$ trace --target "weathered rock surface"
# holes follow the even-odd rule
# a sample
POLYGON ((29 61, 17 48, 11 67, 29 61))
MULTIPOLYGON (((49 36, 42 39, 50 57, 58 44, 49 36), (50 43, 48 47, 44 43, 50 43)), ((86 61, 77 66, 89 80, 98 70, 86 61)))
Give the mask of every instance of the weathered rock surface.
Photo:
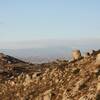
MULTIPOLYGON (((96 52, 95 50, 95 53, 90 54, 89 57, 85 57, 81 59, 78 59, 77 60, 73 62, 69 62, 64 60, 58 60, 54 62, 41 64, 33 64, 25 63, 19 60, 15 59, 12 58, 12 57, 3 57, 0 58, 0 64, 1 68, 0 75, 0 100, 100 100, 100 66, 95 64, 95 63, 97 60, 97 56, 100 52, 98 51, 96 52), (9 58, 10 58, 9 61, 11 61, 11 63, 5 62, 3 65, 3 61, 8 59, 9 58)), ((79 58, 80 57, 80 53, 78 57, 79 58)))
POLYGON ((100 65, 100 53, 99 53, 96 58, 96 64, 100 65))

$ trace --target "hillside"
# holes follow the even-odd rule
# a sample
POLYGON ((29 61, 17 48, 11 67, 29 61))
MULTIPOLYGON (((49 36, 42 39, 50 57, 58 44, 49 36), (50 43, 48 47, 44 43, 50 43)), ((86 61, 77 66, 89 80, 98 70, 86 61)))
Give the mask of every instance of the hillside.
POLYGON ((37 64, 31 64, 17 59, 10 56, 4 54, 0 54, 0 100, 100 100, 100 64, 96 64, 96 58, 97 56, 100 52, 100 50, 96 51, 94 51, 88 55, 82 56, 80 59, 68 61, 66 60, 57 60, 49 63, 37 64))

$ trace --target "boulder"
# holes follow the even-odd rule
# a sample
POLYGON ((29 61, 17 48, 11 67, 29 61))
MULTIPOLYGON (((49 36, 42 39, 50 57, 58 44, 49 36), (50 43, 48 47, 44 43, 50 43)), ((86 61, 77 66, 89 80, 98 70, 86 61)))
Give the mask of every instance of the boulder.
POLYGON ((97 85, 97 91, 100 91, 100 81, 97 85))
POLYGON ((90 53, 91 55, 95 54, 96 51, 95 50, 91 50, 90 53))
POLYGON ((73 60, 77 60, 81 58, 81 54, 80 50, 73 50, 72 55, 73 60))
POLYGON ((100 53, 98 54, 97 55, 96 60, 96 64, 99 65, 100 65, 100 53))
POLYGON ((88 53, 87 51, 84 55, 84 58, 88 58, 90 55, 89 51, 88 53))

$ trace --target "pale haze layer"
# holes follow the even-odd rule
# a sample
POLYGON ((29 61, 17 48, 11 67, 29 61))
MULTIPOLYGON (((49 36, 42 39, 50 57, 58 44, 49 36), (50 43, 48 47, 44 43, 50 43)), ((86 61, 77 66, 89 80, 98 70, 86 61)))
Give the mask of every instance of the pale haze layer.
POLYGON ((79 47, 86 47, 97 48, 99 47, 100 39, 100 0, 0 0, 0 48, 18 49, 29 48, 43 48, 54 47, 63 46, 76 48, 79 47))

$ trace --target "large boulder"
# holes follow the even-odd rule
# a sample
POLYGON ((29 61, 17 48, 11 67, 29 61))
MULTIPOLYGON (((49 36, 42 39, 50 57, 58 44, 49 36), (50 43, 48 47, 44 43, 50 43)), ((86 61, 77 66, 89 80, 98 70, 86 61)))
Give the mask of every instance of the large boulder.
POLYGON ((73 60, 77 60, 81 58, 81 54, 80 50, 73 50, 72 52, 72 56, 73 60))
POLYGON ((99 65, 100 65, 100 53, 99 53, 96 58, 96 64, 99 65))

